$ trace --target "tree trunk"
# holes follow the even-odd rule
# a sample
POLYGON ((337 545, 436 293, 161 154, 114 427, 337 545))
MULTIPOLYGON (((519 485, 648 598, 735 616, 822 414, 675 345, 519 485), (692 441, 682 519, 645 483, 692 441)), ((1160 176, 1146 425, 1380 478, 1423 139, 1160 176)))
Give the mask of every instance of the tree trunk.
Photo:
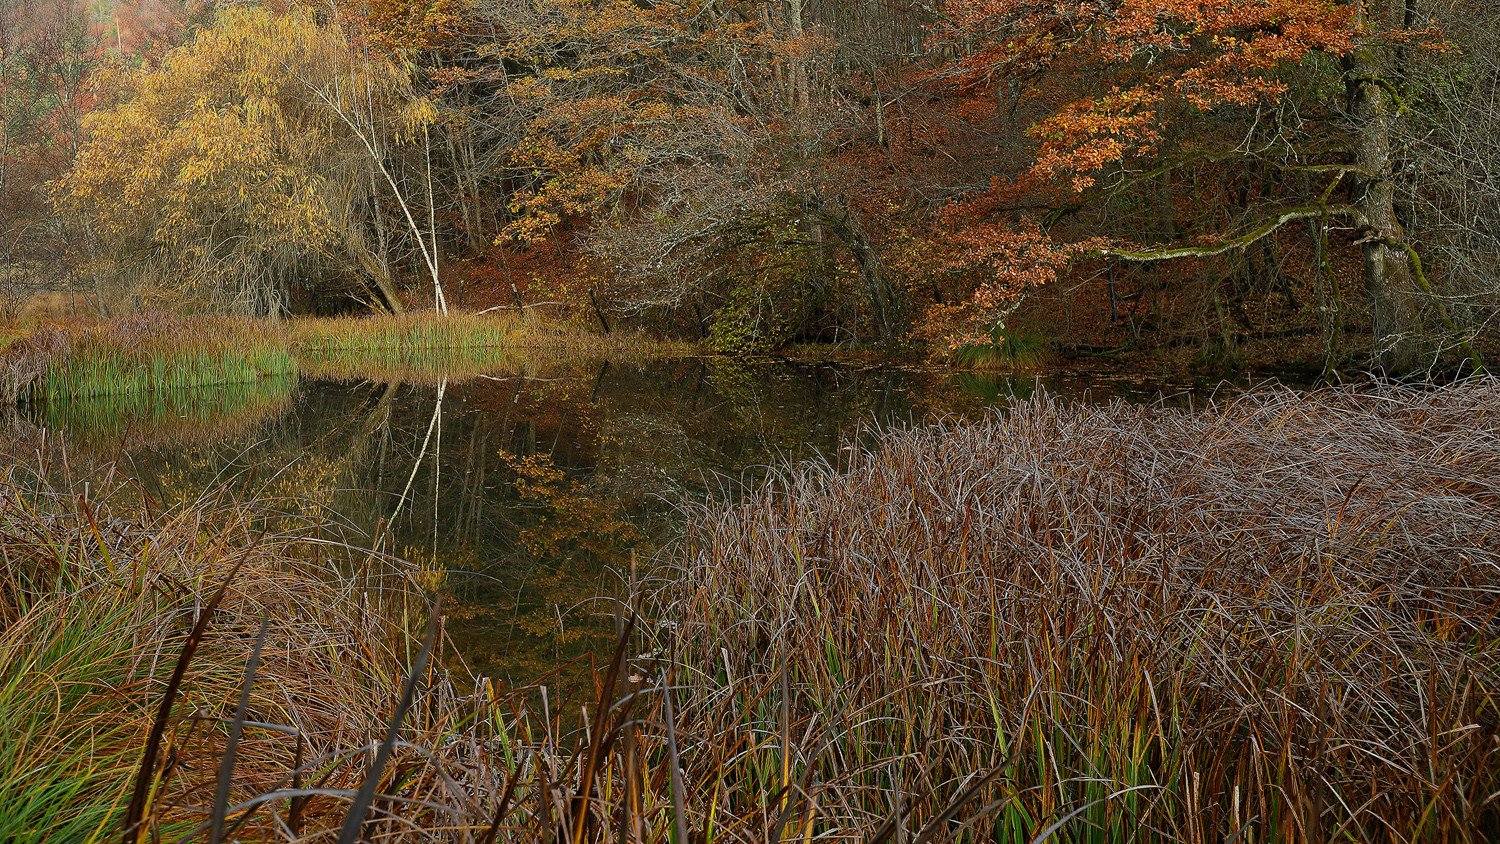
MULTIPOLYGON (((1349 111, 1356 136, 1354 201, 1360 212, 1356 224, 1363 250, 1366 287, 1371 312, 1373 349, 1378 366, 1390 372, 1409 372, 1424 362, 1430 341, 1423 329, 1418 288, 1405 251, 1392 245, 1404 242, 1405 235, 1395 213, 1392 174, 1391 138, 1398 108, 1386 85, 1395 85, 1395 48, 1365 43, 1356 50, 1347 64, 1349 111)), ((1405 15, 1404 0, 1375 0, 1365 5, 1369 28, 1378 34, 1401 26, 1405 15)))
POLYGON ((813 140, 809 122, 811 103, 811 88, 807 63, 800 53, 800 43, 806 35, 804 21, 804 0, 787 0, 789 38, 799 44, 799 48, 788 55, 789 106, 792 113, 793 125, 797 127, 802 156, 806 158, 812 155, 813 140))
POLYGON ((404 314, 404 307, 394 286, 388 263, 384 260, 385 244, 385 235, 378 211, 378 197, 371 196, 376 208, 376 226, 380 252, 373 251, 366 241, 364 234, 358 224, 347 225, 344 230, 345 250, 356 272, 367 279, 377 298, 377 303, 383 305, 388 312, 398 316, 404 314))
POLYGON ((397 293, 394 288, 388 275, 378 273, 374 278, 374 285, 383 300, 388 311, 395 316, 401 316, 405 314, 405 309, 397 293))
POLYGON ((823 220, 847 245, 860 269, 860 274, 866 288, 880 341, 884 344, 893 344, 897 338, 897 295, 886 274, 882 258, 864 229, 857 213, 851 208, 843 207, 837 215, 824 214, 823 220))
POLYGON ((371 278, 376 291, 384 301, 387 310, 393 315, 400 316, 406 311, 392 282, 389 260, 389 238, 380 203, 379 191, 376 180, 375 168, 371 166, 368 171, 370 186, 369 200, 377 238, 377 248, 372 251, 366 245, 362 234, 356 226, 348 226, 346 237, 349 241, 351 254, 371 278))

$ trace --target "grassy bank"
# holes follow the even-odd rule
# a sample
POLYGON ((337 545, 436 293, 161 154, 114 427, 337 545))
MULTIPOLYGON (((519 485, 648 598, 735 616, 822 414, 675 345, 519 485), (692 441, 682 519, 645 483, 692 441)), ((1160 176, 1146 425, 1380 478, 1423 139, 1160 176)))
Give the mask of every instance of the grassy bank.
POLYGON ((266 376, 294 374, 296 365, 289 345, 273 323, 210 317, 183 318, 153 312, 101 323, 42 327, 13 342, 0 356, 0 393, 11 402, 24 398, 101 396, 255 381, 266 376))
POLYGON ((630 354, 682 354, 688 347, 633 335, 597 335, 537 317, 456 313, 443 317, 426 311, 401 317, 312 318, 272 321, 149 313, 103 322, 42 327, 12 342, 0 355, 0 397, 9 400, 117 395, 249 382, 272 376, 306 375, 383 380, 433 380, 443 377, 463 377, 513 366, 539 354, 577 358, 630 354))
POLYGON ((1500 836, 1500 380, 1433 389, 1262 393, 1192 413, 1117 405, 1091 409, 1034 397, 984 421, 900 430, 840 462, 788 465, 744 500, 689 508, 685 535, 637 595, 645 618, 633 632, 624 607, 601 600, 625 633, 587 702, 447 676, 455 658, 420 641, 427 600, 408 578, 371 576, 392 563, 316 543, 241 506, 208 501, 171 513, 121 512, 74 494, 38 495, 14 479, 0 491, 1 604, 6 630, 0 665, 9 743, 1 770, 6 806, 69 806, 13 827, 38 839, 117 840, 137 763, 186 633, 234 564, 243 562, 187 671, 161 750, 166 770, 146 813, 169 841, 208 824, 220 805, 242 841, 334 840, 347 827, 372 841, 537 842, 896 841, 1481 842, 1500 836), (216 779, 235 720, 243 728, 229 793, 219 800, 216 779), (247 707, 237 707, 261 617, 271 619, 247 707))

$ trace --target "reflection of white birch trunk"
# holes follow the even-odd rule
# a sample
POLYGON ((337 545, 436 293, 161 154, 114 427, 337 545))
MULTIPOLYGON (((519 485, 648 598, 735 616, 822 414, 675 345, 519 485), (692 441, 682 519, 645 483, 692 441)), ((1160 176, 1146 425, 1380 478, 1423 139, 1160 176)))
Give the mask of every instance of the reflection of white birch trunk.
MULTIPOLYGON (((394 525, 404 505, 408 499, 410 491, 433 436, 435 429, 439 427, 447 380, 445 376, 440 383, 438 387, 434 413, 431 419, 421 447, 414 463, 411 473, 390 519, 390 523, 394 525)), ((434 464, 434 472, 438 471, 438 467, 434 464)))

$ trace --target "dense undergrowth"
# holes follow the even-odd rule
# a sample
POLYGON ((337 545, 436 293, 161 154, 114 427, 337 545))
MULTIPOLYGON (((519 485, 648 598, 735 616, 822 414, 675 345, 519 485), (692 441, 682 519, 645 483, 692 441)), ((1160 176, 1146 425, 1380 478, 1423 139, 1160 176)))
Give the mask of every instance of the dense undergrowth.
POLYGON ((0 503, 4 624, 0 685, 9 697, 2 806, 70 807, 11 827, 37 840, 119 839, 138 763, 188 630, 229 583, 176 697, 143 815, 164 841, 207 830, 220 812, 236 840, 335 840, 341 830, 371 841, 891 841, 1480 842, 1500 834, 1500 745, 1496 738, 1500 631, 1500 381, 1484 378, 1445 388, 1262 392, 1195 412, 1116 405, 1088 408, 1038 396, 983 420, 895 431, 843 462, 788 465, 744 500, 690 507, 685 538, 626 603, 600 601, 623 631, 614 660, 598 669, 593 701, 566 701, 484 680, 453 682, 454 658, 419 641, 427 600, 393 560, 315 542, 307 532, 215 498, 167 513, 112 508, 99 495, 43 494, 15 469, 0 503), (218 795, 218 772, 238 722, 231 789, 218 795), (249 664, 258 660, 246 705, 237 703, 249 664))
POLYGON ((598 336, 535 316, 457 314, 443 315, 425 312, 400 317, 312 318, 276 321, 147 313, 104 322, 42 327, 13 342, 0 355, 0 397, 7 400, 118 395, 214 385, 247 383, 268 377, 301 373, 326 377, 396 379, 470 375, 512 365, 523 356, 542 352, 563 357, 646 352, 667 355, 681 348, 631 335, 598 336))

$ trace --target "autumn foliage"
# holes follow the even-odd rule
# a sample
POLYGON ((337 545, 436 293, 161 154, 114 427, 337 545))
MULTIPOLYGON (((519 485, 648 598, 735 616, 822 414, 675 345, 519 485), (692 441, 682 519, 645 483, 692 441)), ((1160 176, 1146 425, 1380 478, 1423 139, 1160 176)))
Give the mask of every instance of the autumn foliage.
POLYGON ((991 90, 1054 78, 1063 84, 1031 87, 1010 106, 1027 108, 1037 117, 1025 130, 1030 162, 959 203, 952 211, 969 222, 957 260, 987 267, 993 279, 979 285, 974 304, 1003 314, 1027 288, 1051 282, 1082 258, 1110 254, 1147 261, 1208 256, 1245 248, 1271 232, 1248 226, 1207 228, 1183 238, 1172 224, 1148 240, 1103 225, 1084 236, 1059 225, 1065 218, 1127 192, 1147 179, 1168 179, 1192 166, 1209 165, 1222 178, 1239 170, 1258 182, 1262 218, 1295 207, 1304 217, 1327 216, 1335 189, 1361 167, 1351 159, 1352 137, 1367 127, 1351 126, 1327 98, 1334 85, 1391 86, 1393 80, 1352 77, 1353 54, 1418 44, 1432 33, 1383 27, 1352 5, 1320 0, 1132 0, 1087 4, 1060 4, 1012 0, 957 0, 933 33, 943 43, 975 45, 937 73, 945 83, 991 90), (1318 199, 1261 176, 1267 169, 1333 176, 1318 199))
MULTIPOLYGON (((169 45, 145 48, 96 69, 71 171, 50 190, 84 277, 134 297, 244 310, 507 306, 544 302, 591 320, 596 309, 731 350, 773 351, 792 341, 925 342, 941 350, 1021 323, 1079 346, 1147 348, 1189 341, 1235 360, 1241 345, 1277 335, 1326 366, 1354 358, 1397 370, 1473 354, 1500 302, 1484 260, 1450 250, 1423 262, 1427 241, 1479 243, 1448 225, 1478 199, 1414 165, 1420 137, 1446 137, 1454 92, 1492 67, 1493 44, 1476 34, 1495 13, 1473 0, 1210 0, 949 0, 929 10, 828 0, 636 3, 619 0, 375 0, 319 6, 282 0, 221 9, 169 45)), ((1487 105, 1463 119, 1484 123, 1487 105)))
POLYGON ((88 233, 88 250, 109 272, 153 279, 155 284, 131 293, 154 298, 202 298, 224 307, 259 312, 280 306, 297 279, 312 273, 355 275, 380 263, 367 246, 365 210, 380 187, 370 179, 371 142, 391 143, 418 130, 426 119, 404 73, 390 62, 367 54, 306 12, 272 15, 260 10, 228 9, 190 43, 139 69, 115 68, 96 77, 94 85, 114 101, 86 118, 89 137, 71 170, 54 188, 59 208, 81 220, 88 233), (352 113, 363 119, 356 125, 345 118, 352 113))

